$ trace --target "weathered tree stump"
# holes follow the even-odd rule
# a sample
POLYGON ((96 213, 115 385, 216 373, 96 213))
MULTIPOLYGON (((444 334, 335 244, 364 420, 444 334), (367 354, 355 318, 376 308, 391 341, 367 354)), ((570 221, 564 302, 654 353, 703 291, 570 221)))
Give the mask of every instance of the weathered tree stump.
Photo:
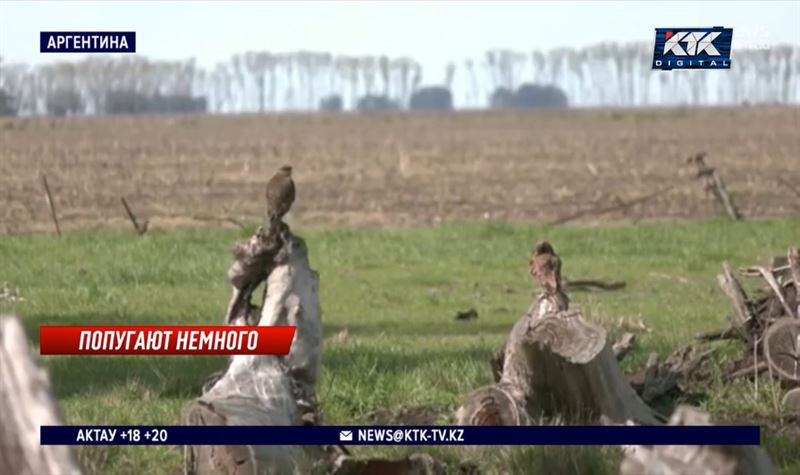
POLYGON ((540 417, 558 417, 569 420, 596 421, 603 417, 611 421, 623 423, 630 420, 646 424, 658 424, 655 413, 637 395, 625 380, 604 329, 583 319, 579 310, 562 310, 558 303, 561 299, 542 296, 514 326, 508 338, 500 381, 492 386, 481 388, 468 395, 455 416, 460 425, 522 425, 540 417))
MULTIPOLYGON (((754 474, 771 475, 776 473, 774 466, 766 453, 760 446, 675 446, 629 446, 624 449, 625 455, 620 468, 621 475, 680 475, 687 474, 744 475, 754 474)), ((688 406, 679 406, 670 418, 669 425, 711 425, 709 415, 698 409, 688 406)))
MULTIPOLYGON (((266 355, 235 355, 223 376, 199 398, 189 403, 184 413, 184 422, 188 425, 300 425, 306 423, 316 423, 316 396, 315 389, 321 360, 322 332, 318 294, 318 275, 309 265, 307 249, 303 240, 296 236, 290 236, 282 252, 284 258, 271 267, 266 281, 267 289, 258 325, 296 325, 297 329, 290 353, 285 357, 266 355)), ((308 470, 323 458, 322 448, 310 446, 229 446, 221 444, 213 446, 187 446, 185 450, 184 467, 187 474, 227 473, 232 474, 281 474, 308 470)), ((251 262, 257 262, 257 256, 242 256, 236 258, 246 257, 251 262)), ((237 319, 242 315, 236 315, 233 322, 244 323, 237 319)))
POLYGON ((0 316, 0 474, 80 474, 81 470, 69 446, 40 445, 40 425, 62 425, 63 421, 51 391, 49 379, 46 370, 40 366, 37 358, 31 353, 24 330, 19 320, 12 316, 0 316))

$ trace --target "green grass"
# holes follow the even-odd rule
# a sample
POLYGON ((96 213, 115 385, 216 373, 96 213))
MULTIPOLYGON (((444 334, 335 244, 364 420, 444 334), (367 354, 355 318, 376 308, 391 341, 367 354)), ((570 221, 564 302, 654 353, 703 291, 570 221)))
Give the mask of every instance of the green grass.
MULTIPOLYGON (((459 225, 392 231, 296 229, 309 244, 312 266, 319 271, 326 342, 319 393, 327 424, 368 424, 371 411, 426 406, 441 412, 438 423, 452 422, 451 414, 467 392, 492 380, 487 360, 531 301, 533 288, 527 273, 527 259, 533 243, 547 237, 562 257, 566 277, 626 280, 628 288, 617 292, 571 294, 572 300, 591 319, 611 328, 619 317, 641 318, 653 331, 642 336, 636 350, 625 360, 625 367, 642 365, 651 350, 664 354, 689 341, 695 332, 723 326, 729 308, 714 279, 724 260, 736 267, 767 259, 800 240, 800 219, 732 223, 725 221, 597 227, 544 227, 517 225, 459 225), (478 321, 454 322, 455 312, 471 308, 479 313, 478 321), (345 329, 350 338, 343 342, 330 338, 345 329)), ((57 238, 45 235, 0 237, 0 279, 19 289, 25 301, 14 304, 0 302, 0 311, 20 314, 35 345, 40 324, 219 324, 230 294, 226 276, 232 242, 244 234, 221 230, 150 232, 142 238, 127 232, 80 232, 57 238)), ((184 402, 197 395, 207 375, 225 365, 223 357, 72 357, 44 357, 67 422, 75 424, 176 424, 184 402)), ((544 473, 616 473, 616 449, 537 447, 471 452, 453 448, 434 448, 429 450, 449 461, 474 460, 488 473, 530 473, 532 467, 544 473)), ((80 449, 80 459, 92 473, 180 473, 180 451, 169 447, 88 447, 80 449)), ((726 384, 715 381, 705 396, 692 401, 727 419, 776 416, 775 388, 763 383, 757 395, 749 383, 726 384)), ((767 433, 767 447, 786 474, 800 470, 797 440, 767 433)), ((415 448, 354 448, 356 455, 403 453, 415 448)), ((721 367, 738 353, 738 346, 726 343, 713 363, 721 367)))

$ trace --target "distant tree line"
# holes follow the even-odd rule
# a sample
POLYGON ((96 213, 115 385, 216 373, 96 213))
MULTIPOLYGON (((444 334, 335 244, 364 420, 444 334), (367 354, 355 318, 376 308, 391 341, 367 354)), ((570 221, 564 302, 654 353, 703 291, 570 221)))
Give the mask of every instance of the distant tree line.
POLYGON ((469 108, 563 108, 569 105, 588 106, 698 105, 756 103, 800 103, 800 47, 780 46, 765 50, 736 50, 730 71, 652 71, 652 45, 640 44, 621 45, 605 43, 578 49, 564 48, 526 53, 508 50, 490 50, 481 57, 446 64, 442 80, 424 81, 422 66, 412 58, 380 56, 335 56, 330 53, 305 51, 291 53, 249 52, 238 54, 208 70, 197 66, 194 59, 179 61, 154 61, 141 56, 113 57, 96 55, 83 60, 34 66, 0 62, 0 115, 48 115, 166 113, 264 113, 283 110, 359 111, 422 110, 447 111, 456 107, 469 108))

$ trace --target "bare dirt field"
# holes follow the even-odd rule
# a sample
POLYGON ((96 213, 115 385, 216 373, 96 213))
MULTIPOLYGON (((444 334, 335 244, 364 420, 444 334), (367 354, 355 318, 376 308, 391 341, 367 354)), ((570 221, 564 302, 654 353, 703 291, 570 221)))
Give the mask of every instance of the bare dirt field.
POLYGON ((299 191, 291 222, 314 225, 377 226, 397 227, 463 221, 548 222, 581 213, 580 222, 686 219, 714 216, 721 211, 684 162, 687 157, 703 150, 709 163, 719 169, 744 216, 793 216, 800 212, 800 107, 544 112, 477 112, 452 114, 346 115, 219 116, 7 119, 0 121, 0 234, 52 230, 40 175, 46 173, 64 229, 128 224, 119 198, 124 196, 138 215, 156 227, 225 223, 219 219, 257 220, 263 211, 263 186, 276 168, 283 163, 293 164, 299 191), (657 197, 603 214, 595 211, 656 193, 657 197))

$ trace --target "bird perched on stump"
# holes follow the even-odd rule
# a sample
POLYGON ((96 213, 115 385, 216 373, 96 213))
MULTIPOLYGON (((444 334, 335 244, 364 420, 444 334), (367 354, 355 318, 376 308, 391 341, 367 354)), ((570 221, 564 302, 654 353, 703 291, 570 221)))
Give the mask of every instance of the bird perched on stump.
POLYGON ((550 243, 546 241, 540 241, 535 247, 532 255, 529 261, 529 270, 530 274, 539 284, 546 293, 552 295, 561 292, 561 261, 550 243))
POLYGON ((295 199, 295 186, 292 177, 292 167, 288 165, 284 165, 278 170, 268 182, 266 186, 267 215, 268 223, 271 229, 282 220, 283 216, 289 211, 295 199))

